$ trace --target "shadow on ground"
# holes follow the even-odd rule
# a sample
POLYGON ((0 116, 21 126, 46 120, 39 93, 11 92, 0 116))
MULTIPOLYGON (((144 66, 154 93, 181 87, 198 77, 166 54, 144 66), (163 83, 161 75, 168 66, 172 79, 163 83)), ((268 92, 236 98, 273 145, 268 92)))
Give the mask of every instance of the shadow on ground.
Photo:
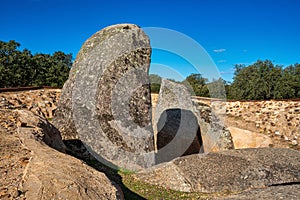
POLYGON ((81 141, 77 139, 73 140, 65 140, 63 141, 64 143, 67 147, 67 154, 68 154, 77 158, 85 162, 86 164, 103 173, 112 181, 120 187, 124 195, 125 200, 126 199, 133 200, 142 200, 146 198, 144 198, 132 191, 127 187, 124 184, 122 179, 123 179, 120 173, 122 173, 125 175, 130 172, 121 172, 117 170, 109 168, 102 163, 97 160, 92 154, 90 154, 81 141))

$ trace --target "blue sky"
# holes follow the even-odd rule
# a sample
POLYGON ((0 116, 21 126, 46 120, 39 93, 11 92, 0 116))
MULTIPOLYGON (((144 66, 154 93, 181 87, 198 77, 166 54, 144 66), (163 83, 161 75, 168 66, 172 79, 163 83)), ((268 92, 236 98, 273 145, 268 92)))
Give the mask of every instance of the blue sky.
MULTIPOLYGON (((97 31, 109 25, 120 23, 133 23, 143 27, 161 27, 171 29, 187 35, 201 45, 208 53, 217 67, 220 74, 226 80, 231 81, 233 74, 233 68, 235 64, 250 64, 259 59, 269 59, 277 64, 288 65, 300 62, 300 0, 181 0, 154 0, 143 1, 139 0, 127 1, 51 0, 0 0, 0 41, 15 40, 33 52, 52 53, 59 50, 76 55, 84 41, 97 31)), ((156 66, 151 66, 150 72, 173 78, 171 71, 186 76, 191 73, 198 73, 185 58, 165 52, 153 50, 152 63, 159 63, 164 66, 168 66, 171 70, 161 70, 156 66)))

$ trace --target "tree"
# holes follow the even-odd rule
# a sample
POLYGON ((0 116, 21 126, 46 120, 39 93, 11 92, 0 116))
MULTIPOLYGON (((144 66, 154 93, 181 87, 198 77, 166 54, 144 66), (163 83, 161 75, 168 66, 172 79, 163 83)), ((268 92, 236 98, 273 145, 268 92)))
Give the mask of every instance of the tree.
POLYGON ((8 42, 0 41, 0 87, 8 87, 31 86, 51 86, 62 87, 65 81, 67 80, 69 71, 72 65, 72 54, 66 54, 60 51, 56 52, 52 55, 39 53, 34 55, 32 55, 30 51, 26 49, 22 51, 18 50, 20 44, 12 40, 8 42))
POLYGON ((16 83, 12 86, 26 86, 31 85, 33 79, 32 78, 32 55, 30 51, 26 49, 25 48, 22 52, 18 52, 16 58, 16 66, 12 69, 14 70, 13 73, 14 74, 12 80, 16 81, 14 82, 16 83))
POLYGON ((49 70, 51 66, 50 60, 51 56, 49 54, 45 54, 39 53, 33 56, 33 85, 36 86, 41 86, 46 85, 50 86, 49 83, 47 79, 50 74, 49 70))
POLYGON ((258 100, 281 99, 294 98, 300 96, 300 67, 298 64, 292 65, 284 69, 283 70, 283 66, 274 65, 271 61, 267 60, 263 61, 258 60, 257 62, 249 66, 239 65, 235 66, 235 71, 233 84, 230 87, 230 96, 237 100, 241 99, 250 100, 258 100))
POLYGON ((47 81, 48 85, 57 87, 62 86, 67 79, 69 74, 69 71, 72 65, 72 54, 66 54, 60 51, 56 52, 55 52, 50 59, 50 63, 51 63, 50 67, 46 81, 47 81))
POLYGON ((250 66, 246 67, 243 65, 236 65, 235 68, 236 69, 234 79, 232 86, 232 96, 236 99, 263 99, 270 98, 270 86, 268 82, 268 73, 272 70, 273 66, 269 61, 257 61, 257 62, 250 66))
POLYGON ((187 77, 186 78, 183 82, 189 89, 191 93, 191 94, 195 94, 196 96, 209 97, 209 92, 208 88, 206 84, 208 80, 207 78, 203 78, 201 74, 192 74, 187 77))
POLYGON ((300 64, 296 63, 296 65, 295 63, 293 67, 294 69, 295 85, 295 89, 296 93, 295 96, 296 98, 300 98, 300 64))
POLYGON ((213 98, 226 99, 226 91, 225 89, 226 81, 221 78, 220 78, 216 80, 214 80, 211 82, 207 84, 209 91, 209 96, 213 98))
POLYGON ((275 86, 276 94, 275 98, 278 99, 298 98, 300 97, 300 65, 298 64, 294 64, 296 65, 291 65, 282 70, 282 74, 280 79, 278 80, 276 85, 275 86))
POLYGON ((161 81, 162 79, 159 75, 155 74, 150 74, 149 77, 151 85, 152 83, 161 84, 161 81))
POLYGON ((13 40, 8 41, 10 42, 6 42, 0 41, 0 87, 13 87, 15 84, 15 76, 16 70, 18 67, 17 59, 20 52, 16 49, 21 45, 13 40))
POLYGON ((162 78, 158 75, 154 74, 150 74, 149 76, 150 82, 150 87, 151 93, 159 93, 160 89, 161 83, 162 78))

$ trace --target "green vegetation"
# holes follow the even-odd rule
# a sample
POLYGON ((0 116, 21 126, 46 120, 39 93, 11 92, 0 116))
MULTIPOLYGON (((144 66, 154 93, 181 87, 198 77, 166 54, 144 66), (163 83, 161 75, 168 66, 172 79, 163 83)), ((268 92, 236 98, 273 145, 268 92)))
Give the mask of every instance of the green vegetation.
MULTIPOLYGON (((208 79, 199 74, 191 74, 183 81, 178 83, 185 84, 193 95, 205 97, 223 98, 239 100, 258 100, 281 99, 300 98, 300 64, 296 64, 286 67, 275 65, 269 60, 263 61, 259 60, 253 64, 248 66, 242 65, 236 65, 232 85, 222 79, 214 80, 209 82, 208 79)), ((39 53, 34 55, 27 49, 19 50, 20 44, 13 40, 6 42, 0 41, 0 88, 34 86, 45 86, 62 87, 68 77, 69 71, 72 65, 72 55, 59 51, 52 54, 54 55, 39 53)), ((161 77, 154 74, 150 74, 151 92, 158 93, 160 89, 161 81, 161 77)))
MULTIPOLYGON (((239 100, 260 100, 281 99, 300 98, 300 64, 296 64, 286 67, 275 65, 269 60, 263 61, 259 60, 253 64, 248 66, 242 65, 236 65, 234 74, 233 83, 231 84, 222 79, 214 80, 209 82, 208 79, 199 74, 190 74, 182 83, 184 84, 190 89, 191 93, 197 96, 206 97, 223 98, 239 100)), ((151 81, 151 89, 154 88, 158 92, 160 85, 154 85, 151 81)), ((159 75, 151 75, 158 79, 159 75)))
MULTIPOLYGON (((118 169, 118 170, 110 168, 97 160, 97 159, 91 156, 86 158, 85 156, 77 156, 77 158, 83 160, 87 164, 97 170, 103 173, 111 180, 116 183, 120 186, 123 193, 125 199, 133 200, 152 199, 200 199, 198 200, 205 199, 210 199, 208 198, 227 196, 228 194, 227 192, 223 193, 217 193, 211 194, 192 192, 184 192, 176 191, 153 185, 137 180, 134 176, 135 172, 129 170, 123 169, 118 169)), ((71 151, 69 154, 76 157, 71 151)))
POLYGON ((257 62, 247 67, 243 65, 236 65, 235 68, 234 80, 232 84, 229 89, 229 93, 233 99, 244 100, 260 100, 279 99, 300 98, 300 65, 296 64, 283 68, 283 66, 274 65, 271 61, 267 60, 263 61, 258 60, 257 62))
POLYGON ((209 193, 193 192, 184 192, 176 191, 158 186, 149 184, 138 180, 131 174, 132 175, 124 174, 120 173, 124 186, 129 189, 134 193, 138 195, 144 199, 150 199, 148 200, 155 199, 187 199, 199 199, 197 200, 206 199, 211 199, 219 197, 225 197, 229 195, 236 194, 233 192, 228 192, 230 191, 212 193, 208 194, 209 193))
MULTIPOLYGON (((181 82, 176 81, 172 79, 168 79, 168 80, 182 84, 184 84, 188 89, 192 95, 204 97, 224 98, 226 97, 225 90, 224 86, 228 87, 228 83, 221 78, 217 80, 214 80, 208 83, 208 79, 203 77, 201 74, 192 74, 185 78, 186 79, 181 82)), ((161 81, 161 77, 155 74, 150 74, 151 92, 154 93, 158 93, 160 88, 161 81)))
POLYGON ((62 87, 64 83, 68 77, 69 71, 72 65, 72 54, 66 54, 60 51, 54 53, 53 55, 38 53, 34 55, 27 49, 25 49, 22 51, 18 50, 20 44, 13 40, 7 42, 0 41, 0 88, 13 87, 36 86, 45 86, 62 87))
POLYGON ((209 92, 207 84, 208 80, 209 79, 203 78, 201 74, 192 74, 188 76, 183 82, 189 89, 192 94, 194 93, 196 96, 209 97, 209 92))
POLYGON ((161 82, 161 77, 155 74, 150 74, 149 77, 150 78, 151 90, 152 93, 159 93, 161 82))

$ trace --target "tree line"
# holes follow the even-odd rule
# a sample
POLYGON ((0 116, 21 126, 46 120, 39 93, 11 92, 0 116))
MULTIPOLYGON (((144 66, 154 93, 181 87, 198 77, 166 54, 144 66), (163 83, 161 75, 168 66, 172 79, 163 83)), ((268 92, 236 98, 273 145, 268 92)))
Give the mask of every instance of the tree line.
POLYGON ((28 49, 19 50, 20 45, 21 44, 11 39, 9 42, 0 41, 0 88, 16 87, 31 86, 45 86, 62 87, 64 83, 68 77, 69 71, 72 65, 72 54, 66 54, 62 51, 58 51, 50 55, 51 54, 38 53, 33 55, 28 49))
POLYGON ((285 67, 279 65, 275 65, 269 60, 263 61, 259 60, 253 64, 248 66, 242 65, 235 65, 235 72, 233 82, 228 89, 229 98, 241 100, 260 100, 279 99, 300 98, 300 64, 296 63, 296 64, 285 67))
MULTIPOLYGON (((300 98, 300 64, 297 63, 286 67, 279 65, 275 65, 269 60, 259 60, 251 65, 247 66, 239 64, 235 66, 235 71, 232 83, 226 81, 221 78, 211 81, 199 74, 190 74, 186 79, 178 83, 186 84, 193 94, 197 96, 232 99, 237 100, 260 100, 281 99, 300 98)), ((150 75, 151 90, 158 93, 160 86, 160 79, 162 78, 157 75, 150 75)))
MULTIPOLYGON (((207 97, 222 98, 226 98, 226 94, 224 85, 228 83, 221 78, 217 79, 219 80, 214 80, 209 82, 207 78, 205 78, 200 74, 191 74, 182 81, 177 81, 173 79, 166 79, 180 84, 184 84, 192 95, 196 96, 207 97)), ((151 92, 154 93, 159 93, 162 77, 156 74, 150 74, 150 78, 151 92)))
MULTIPOLYGON (((211 81, 199 74, 191 74, 179 83, 185 84, 193 95, 205 97, 225 98, 239 100, 260 100, 279 99, 300 98, 300 64, 296 64, 285 67, 279 65, 275 65, 269 60, 259 60, 249 66, 241 65, 235 65, 235 71, 232 83, 227 82, 221 78, 211 81)), ((28 86, 47 86, 62 87, 64 83, 68 78, 69 71, 72 65, 72 54, 67 54, 61 51, 58 51, 52 54, 37 53, 33 55, 28 49, 19 50, 20 44, 13 40, 8 42, 0 41, 0 88, 28 86)), ((150 74, 151 92, 158 93, 160 88, 161 80, 160 75, 150 74)))

